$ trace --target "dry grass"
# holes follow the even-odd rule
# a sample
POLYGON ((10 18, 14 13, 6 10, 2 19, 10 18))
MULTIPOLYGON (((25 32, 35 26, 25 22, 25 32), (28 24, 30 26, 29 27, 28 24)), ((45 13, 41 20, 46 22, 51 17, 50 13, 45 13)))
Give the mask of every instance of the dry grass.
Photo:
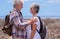
MULTIPOLYGON (((46 19, 42 19, 45 23, 47 26, 48 30, 48 34, 46 39, 60 39, 60 19, 52 19, 48 18, 46 19)), ((4 22, 5 21, 0 19, 0 39, 9 39, 10 38, 11 39, 11 37, 10 37, 6 34, 3 33, 2 30, 1 30, 4 23, 4 22)))

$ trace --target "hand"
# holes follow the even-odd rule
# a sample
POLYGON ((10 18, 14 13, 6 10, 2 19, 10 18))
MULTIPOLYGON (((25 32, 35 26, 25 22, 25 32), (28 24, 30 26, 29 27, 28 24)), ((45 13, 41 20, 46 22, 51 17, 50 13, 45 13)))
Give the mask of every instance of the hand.
POLYGON ((34 38, 29 38, 32 39, 34 38))
POLYGON ((36 22, 38 21, 34 18, 31 19, 31 24, 36 22))
POLYGON ((23 31, 25 30, 25 27, 24 26, 20 26, 19 29, 23 31))

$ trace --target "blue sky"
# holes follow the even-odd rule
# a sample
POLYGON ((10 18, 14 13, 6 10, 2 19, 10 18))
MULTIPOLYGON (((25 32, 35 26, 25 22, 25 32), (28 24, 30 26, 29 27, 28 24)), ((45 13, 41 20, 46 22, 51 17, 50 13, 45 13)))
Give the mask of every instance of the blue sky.
MULTIPOLYGON (((40 16, 51 17, 60 17, 60 0, 24 0, 24 5, 22 11, 24 17, 27 17, 32 16, 30 12, 30 5, 33 3, 38 3, 40 6, 40 10, 38 15, 40 16)), ((0 0, 0 18, 4 18, 8 13, 9 15, 9 13, 13 8, 13 0, 0 0)))

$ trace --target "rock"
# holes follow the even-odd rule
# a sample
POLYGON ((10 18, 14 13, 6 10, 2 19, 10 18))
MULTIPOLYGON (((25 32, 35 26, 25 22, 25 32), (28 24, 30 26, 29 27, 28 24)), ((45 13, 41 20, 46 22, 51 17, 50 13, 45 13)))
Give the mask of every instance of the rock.
MULTIPOLYGON (((42 19, 45 23, 47 27, 48 30, 47 37, 46 39, 60 39, 60 19, 55 19, 45 18, 47 19, 42 19)), ((10 38, 11 39, 11 37, 6 34, 3 33, 1 29, 2 29, 4 22, 5 21, 0 19, 0 39, 5 38, 3 39, 9 39, 10 38), (7 37, 8 37, 9 38, 7 38, 7 37)))

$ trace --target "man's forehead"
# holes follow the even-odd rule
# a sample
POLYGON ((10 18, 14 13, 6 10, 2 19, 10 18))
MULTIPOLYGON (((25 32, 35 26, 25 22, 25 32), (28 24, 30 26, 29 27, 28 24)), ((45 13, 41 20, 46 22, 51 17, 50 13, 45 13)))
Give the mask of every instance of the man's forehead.
POLYGON ((23 4, 25 2, 22 0, 14 0, 14 4, 23 4))

